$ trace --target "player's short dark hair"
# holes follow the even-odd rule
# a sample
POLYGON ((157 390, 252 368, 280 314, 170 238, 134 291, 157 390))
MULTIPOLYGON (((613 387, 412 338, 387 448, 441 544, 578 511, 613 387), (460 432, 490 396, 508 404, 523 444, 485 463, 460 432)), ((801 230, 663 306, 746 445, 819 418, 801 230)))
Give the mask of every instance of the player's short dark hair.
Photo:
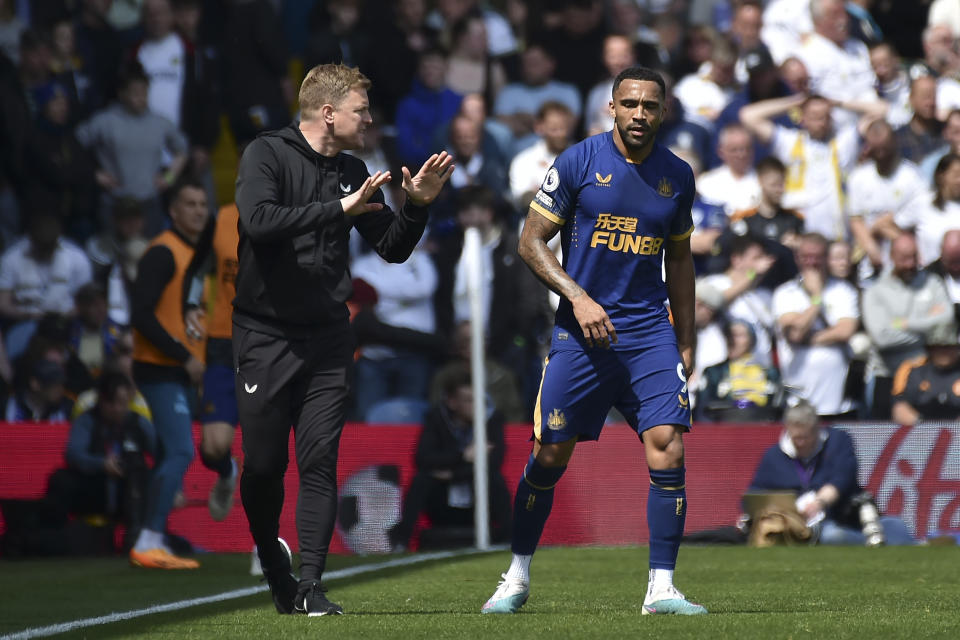
POLYGON ((759 161, 756 165, 755 170, 757 175, 773 171, 780 173, 781 175, 785 175, 786 171, 785 165, 777 158, 773 156, 767 156, 759 161))
POLYGON ((666 99, 666 85, 662 75, 657 71, 648 67, 638 66, 634 66, 621 71, 614 80, 612 91, 612 95, 615 94, 618 88, 623 80, 628 80, 651 81, 657 83, 661 91, 662 98, 666 99))
POLYGON ((120 72, 119 78, 117 86, 118 90, 126 90, 131 85, 136 82, 140 82, 149 85, 149 78, 140 62, 136 60, 131 60, 124 65, 120 72))
POLYGON ((111 400, 115 399, 120 389, 134 390, 134 385, 127 375, 121 371, 113 369, 103 371, 99 379, 97 387, 98 396, 98 400, 111 400))

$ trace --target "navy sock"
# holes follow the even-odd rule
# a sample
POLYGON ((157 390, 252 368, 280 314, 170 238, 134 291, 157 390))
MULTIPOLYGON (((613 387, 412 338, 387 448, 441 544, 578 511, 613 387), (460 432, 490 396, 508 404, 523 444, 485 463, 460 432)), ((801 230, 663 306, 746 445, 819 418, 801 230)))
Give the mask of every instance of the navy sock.
POLYGON ((674 569, 683 532, 687 507, 685 489, 685 468, 661 470, 649 469, 650 485, 647 507, 647 518, 650 537, 650 548, 649 565, 651 569, 674 569))
POLYGON ((549 468, 539 465, 531 453, 519 484, 515 499, 512 530, 512 553, 520 555, 532 555, 536 548, 551 510, 555 486, 566 469, 566 466, 549 468))

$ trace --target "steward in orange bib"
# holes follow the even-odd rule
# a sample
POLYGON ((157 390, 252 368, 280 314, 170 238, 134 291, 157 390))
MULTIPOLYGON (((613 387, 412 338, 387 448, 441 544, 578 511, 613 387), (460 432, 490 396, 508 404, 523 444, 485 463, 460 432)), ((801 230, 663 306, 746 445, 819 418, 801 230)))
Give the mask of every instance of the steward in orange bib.
POLYGON ((167 520, 187 468, 194 456, 191 399, 203 375, 206 340, 205 333, 188 330, 184 319, 185 303, 197 243, 203 234, 209 215, 205 190, 198 182, 182 181, 171 189, 169 212, 173 228, 159 234, 139 262, 137 278, 131 296, 131 314, 134 333, 134 377, 151 410, 159 444, 158 458, 147 493, 147 506, 144 525, 130 554, 130 561, 135 566, 166 569, 197 568, 198 562, 173 555, 163 540, 167 520))

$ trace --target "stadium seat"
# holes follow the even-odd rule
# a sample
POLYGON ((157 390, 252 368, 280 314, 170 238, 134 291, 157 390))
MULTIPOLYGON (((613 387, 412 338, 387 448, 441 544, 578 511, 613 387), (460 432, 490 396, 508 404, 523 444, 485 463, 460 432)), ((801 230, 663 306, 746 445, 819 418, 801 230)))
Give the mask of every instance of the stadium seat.
POLYGON ((425 400, 408 397, 396 397, 381 401, 371 406, 365 414, 365 422, 375 424, 421 424, 429 406, 425 400))

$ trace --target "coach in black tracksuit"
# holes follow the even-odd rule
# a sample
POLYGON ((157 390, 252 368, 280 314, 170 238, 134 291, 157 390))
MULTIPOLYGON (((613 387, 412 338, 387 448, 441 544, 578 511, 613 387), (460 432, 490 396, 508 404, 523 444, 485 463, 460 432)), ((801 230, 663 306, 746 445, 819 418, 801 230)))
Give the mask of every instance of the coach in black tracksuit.
POLYGON ((341 151, 361 147, 364 129, 371 124, 367 96, 370 83, 358 70, 339 65, 321 65, 309 71, 300 89, 301 120, 281 130, 259 136, 247 147, 240 163, 236 191, 240 220, 233 335, 237 396, 245 457, 241 482, 243 503, 278 612, 311 614, 342 613, 342 609, 325 598, 319 584, 335 522, 337 500, 336 469, 338 449, 351 384, 354 346, 345 303, 352 291, 348 265, 348 234, 353 225, 384 259, 399 263, 407 258, 421 237, 427 220, 426 205, 434 199, 452 171, 452 160, 445 153, 431 157, 414 177, 405 167, 402 179, 408 202, 397 215, 384 205, 380 187, 390 181, 390 173, 370 175, 362 161, 341 151), (299 586, 290 573, 289 562, 277 540, 290 426, 296 430, 295 448, 300 478, 297 524, 301 555, 299 586))

